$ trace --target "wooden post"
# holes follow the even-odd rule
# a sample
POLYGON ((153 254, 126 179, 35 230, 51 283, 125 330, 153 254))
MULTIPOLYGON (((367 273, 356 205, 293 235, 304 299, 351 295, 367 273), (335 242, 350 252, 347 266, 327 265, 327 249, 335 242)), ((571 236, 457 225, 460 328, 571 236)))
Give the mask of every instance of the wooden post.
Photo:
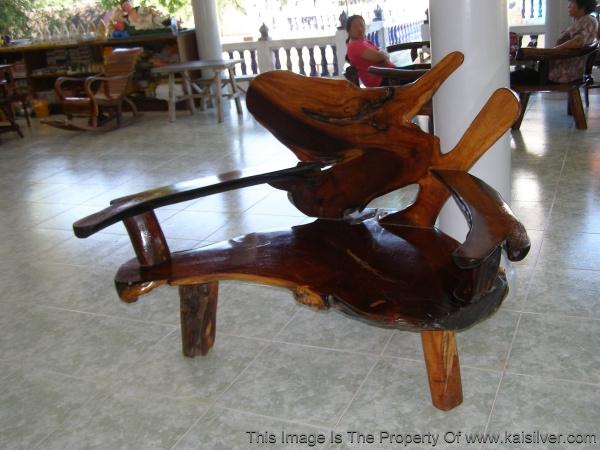
POLYGON ((429 382, 433 406, 445 411, 451 409, 462 403, 462 391, 459 361, 454 331, 421 331, 421 335, 424 355, 427 368, 429 382))
POLYGON ((138 260, 141 266, 145 267, 158 265, 167 261, 170 259, 170 251, 168 245, 154 211, 150 211, 142 214, 124 219, 123 222, 128 232, 138 260))
POLYGON ((180 300, 182 347, 183 354, 188 357, 193 357, 199 355, 206 355, 213 346, 215 338, 216 326, 216 316, 218 293, 218 282, 211 282, 204 284, 179 286, 180 300))

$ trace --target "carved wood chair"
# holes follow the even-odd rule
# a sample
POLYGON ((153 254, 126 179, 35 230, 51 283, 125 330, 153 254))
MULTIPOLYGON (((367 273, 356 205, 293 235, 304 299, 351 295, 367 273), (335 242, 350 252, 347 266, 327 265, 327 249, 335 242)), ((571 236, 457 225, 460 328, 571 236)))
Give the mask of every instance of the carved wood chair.
POLYGON ((519 116, 512 127, 515 131, 520 128, 528 103, 531 94, 539 92, 566 92, 568 95, 568 113, 573 116, 575 123, 577 129, 587 129, 587 122, 581 98, 580 88, 587 83, 583 72, 580 79, 569 83, 550 83, 548 80, 548 63, 551 61, 562 60, 577 57, 586 56, 588 64, 591 59, 595 58, 598 44, 595 43, 579 49, 535 48, 520 48, 517 53, 515 59, 517 63, 532 62, 537 63, 541 78, 541 83, 535 84, 511 83, 511 88, 519 94, 521 105, 521 111, 519 116))
POLYGON ((132 120, 141 116, 134 104, 127 96, 130 81, 132 78, 137 60, 144 49, 136 47, 134 48, 115 48, 105 57, 103 73, 85 78, 61 77, 56 80, 54 88, 59 99, 62 112, 67 116, 67 120, 48 119, 41 121, 45 124, 68 130, 87 131, 108 131, 123 125, 123 103, 127 103, 132 111, 132 120), (71 96, 66 92, 64 87, 65 83, 75 83, 83 86, 84 96, 71 96), (73 117, 84 117, 88 119, 86 124, 72 121, 73 117))
POLYGON ((527 233, 495 190, 466 171, 512 124, 520 111, 517 98, 509 89, 497 89, 451 153, 441 154, 439 139, 409 122, 442 83, 463 61, 462 53, 451 53, 411 86, 361 89, 343 80, 311 78, 284 71, 272 71, 256 76, 247 93, 247 107, 254 117, 299 158, 297 166, 279 170, 244 170, 163 187, 114 200, 109 207, 74 223, 74 232, 81 239, 122 220, 129 234, 137 257, 121 266, 114 280, 121 300, 134 303, 140 296, 163 285, 179 286, 183 354, 190 357, 206 354, 214 344, 219 280, 242 280, 289 288, 301 304, 321 310, 332 307, 375 326, 415 331, 421 333, 433 404, 444 411, 461 404, 462 394, 455 332, 469 327, 496 312, 507 292, 507 280, 499 264, 502 247, 512 261, 524 258, 529 248, 527 233), (287 191, 292 204, 315 221, 279 231, 256 232, 205 247, 171 253, 153 210, 162 206, 262 183, 287 191), (465 242, 459 243, 435 227, 436 216, 450 195, 454 197, 471 227, 465 242), (365 208, 374 198, 415 182, 420 186, 419 196, 410 207, 400 210, 378 210, 365 208))

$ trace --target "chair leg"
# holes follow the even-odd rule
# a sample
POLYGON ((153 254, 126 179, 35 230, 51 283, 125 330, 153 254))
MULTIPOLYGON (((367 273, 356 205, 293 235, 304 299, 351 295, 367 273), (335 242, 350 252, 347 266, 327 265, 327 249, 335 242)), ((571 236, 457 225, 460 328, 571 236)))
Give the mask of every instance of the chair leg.
POLYGON ((24 113, 28 127, 29 128, 31 128, 31 123, 29 114, 27 109, 27 105, 25 100, 22 100, 21 102, 24 113))
POLYGON ((569 101, 577 129, 587 129, 587 123, 579 89, 577 86, 576 88, 569 90, 569 101))
POLYGON ((179 287, 181 320, 182 349, 184 356, 193 357, 199 355, 206 355, 213 346, 215 338, 216 324, 216 316, 218 293, 218 282, 208 282, 210 283, 195 285, 183 285, 179 287))
POLYGON ((123 122, 122 117, 122 103, 121 103, 117 105, 116 110, 116 118, 118 126, 121 126, 123 122))
POLYGON ((586 108, 589 108, 589 89, 587 85, 588 84, 584 85, 584 94, 585 104, 586 108))
POLYGON ((445 411, 453 408, 462 403, 462 388, 459 361, 454 331, 421 331, 421 335, 424 355, 427 368, 429 382, 432 400, 433 405, 437 408, 445 411))
POLYGON ((514 123, 512 127, 512 130, 519 130, 529 101, 530 93, 521 93, 519 94, 520 104, 520 111, 519 115, 517 119, 514 123))

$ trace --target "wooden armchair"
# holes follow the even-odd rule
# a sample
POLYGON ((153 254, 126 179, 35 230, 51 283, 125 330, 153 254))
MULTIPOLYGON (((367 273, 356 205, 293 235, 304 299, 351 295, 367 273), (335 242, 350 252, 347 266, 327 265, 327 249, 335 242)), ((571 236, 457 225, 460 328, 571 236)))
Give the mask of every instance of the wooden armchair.
POLYGON ((542 92, 566 92, 568 95, 568 112, 573 115, 575 123, 577 129, 587 129, 587 123, 584 111, 579 88, 585 85, 586 81, 583 72, 580 79, 569 83, 552 83, 548 82, 548 62, 555 60, 567 59, 575 57, 586 56, 589 64, 589 60, 594 58, 597 50, 597 43, 578 49, 540 48, 520 48, 517 53, 515 59, 517 63, 531 62, 532 61, 537 63, 541 78, 541 83, 537 84, 519 84, 511 83, 511 88, 519 94, 521 105, 521 111, 519 116, 512 127, 515 131, 520 128, 531 93, 542 92))
POLYGON ((187 356, 205 355, 213 346, 219 280, 243 280, 289 288, 299 303, 322 310, 332 307, 375 326, 415 331, 421 334, 434 406, 448 411, 462 402, 459 362, 454 332, 465 329, 491 315, 500 305, 508 290, 505 274, 499 266, 502 247, 512 260, 523 259, 530 248, 527 233, 498 194, 489 186, 466 171, 510 127, 520 111, 516 96, 506 88, 495 92, 451 153, 441 154, 437 137, 423 132, 409 121, 441 84, 463 61, 462 53, 451 53, 412 85, 402 88, 361 89, 343 80, 310 78, 283 71, 272 71, 256 76, 247 93, 248 110, 299 158, 297 166, 279 170, 245 170, 164 187, 113 200, 108 208, 74 223, 74 233, 82 239, 121 220, 128 230, 137 258, 122 265, 114 279, 121 300, 132 303, 145 293, 166 284, 180 287, 183 354, 187 356), (166 205, 261 183, 287 191, 293 204, 303 213, 316 218, 313 222, 278 231, 252 233, 205 247, 171 253, 153 210, 166 205), (463 245, 434 227, 436 216, 451 194, 457 201, 471 228, 463 245), (364 209, 372 199, 411 183, 419 183, 420 193, 414 204, 402 211, 364 209))
POLYGON ((45 124, 68 130, 86 131, 108 131, 123 125, 123 103, 127 103, 131 110, 133 120, 141 115, 131 100, 127 96, 129 84, 134 72, 137 59, 142 52, 140 47, 135 48, 116 48, 105 58, 104 69, 103 73, 85 78, 61 77, 56 80, 54 88, 60 102, 62 112, 67 116, 66 120, 49 119, 41 121, 45 124), (63 86, 68 83, 76 83, 83 88, 84 96, 70 96, 63 86), (73 117, 84 117, 88 119, 87 124, 74 122, 73 117))

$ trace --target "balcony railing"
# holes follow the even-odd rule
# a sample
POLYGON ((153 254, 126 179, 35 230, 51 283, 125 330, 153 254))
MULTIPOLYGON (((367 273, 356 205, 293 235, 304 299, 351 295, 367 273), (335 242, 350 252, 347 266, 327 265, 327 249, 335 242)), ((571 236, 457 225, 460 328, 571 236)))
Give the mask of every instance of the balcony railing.
MULTIPOLYGON (((327 77, 332 76, 339 76, 345 63, 346 49, 345 42, 347 35, 345 30, 337 30, 335 34, 322 37, 315 37, 231 43, 223 45, 223 58, 228 59, 242 59, 242 63, 236 66, 236 75, 241 78, 250 77, 269 70, 278 69, 286 69, 303 75, 327 77)), ((422 22, 414 22, 394 24, 379 21, 370 23, 367 29, 367 38, 381 48, 398 43, 422 40, 421 33, 422 22)))

